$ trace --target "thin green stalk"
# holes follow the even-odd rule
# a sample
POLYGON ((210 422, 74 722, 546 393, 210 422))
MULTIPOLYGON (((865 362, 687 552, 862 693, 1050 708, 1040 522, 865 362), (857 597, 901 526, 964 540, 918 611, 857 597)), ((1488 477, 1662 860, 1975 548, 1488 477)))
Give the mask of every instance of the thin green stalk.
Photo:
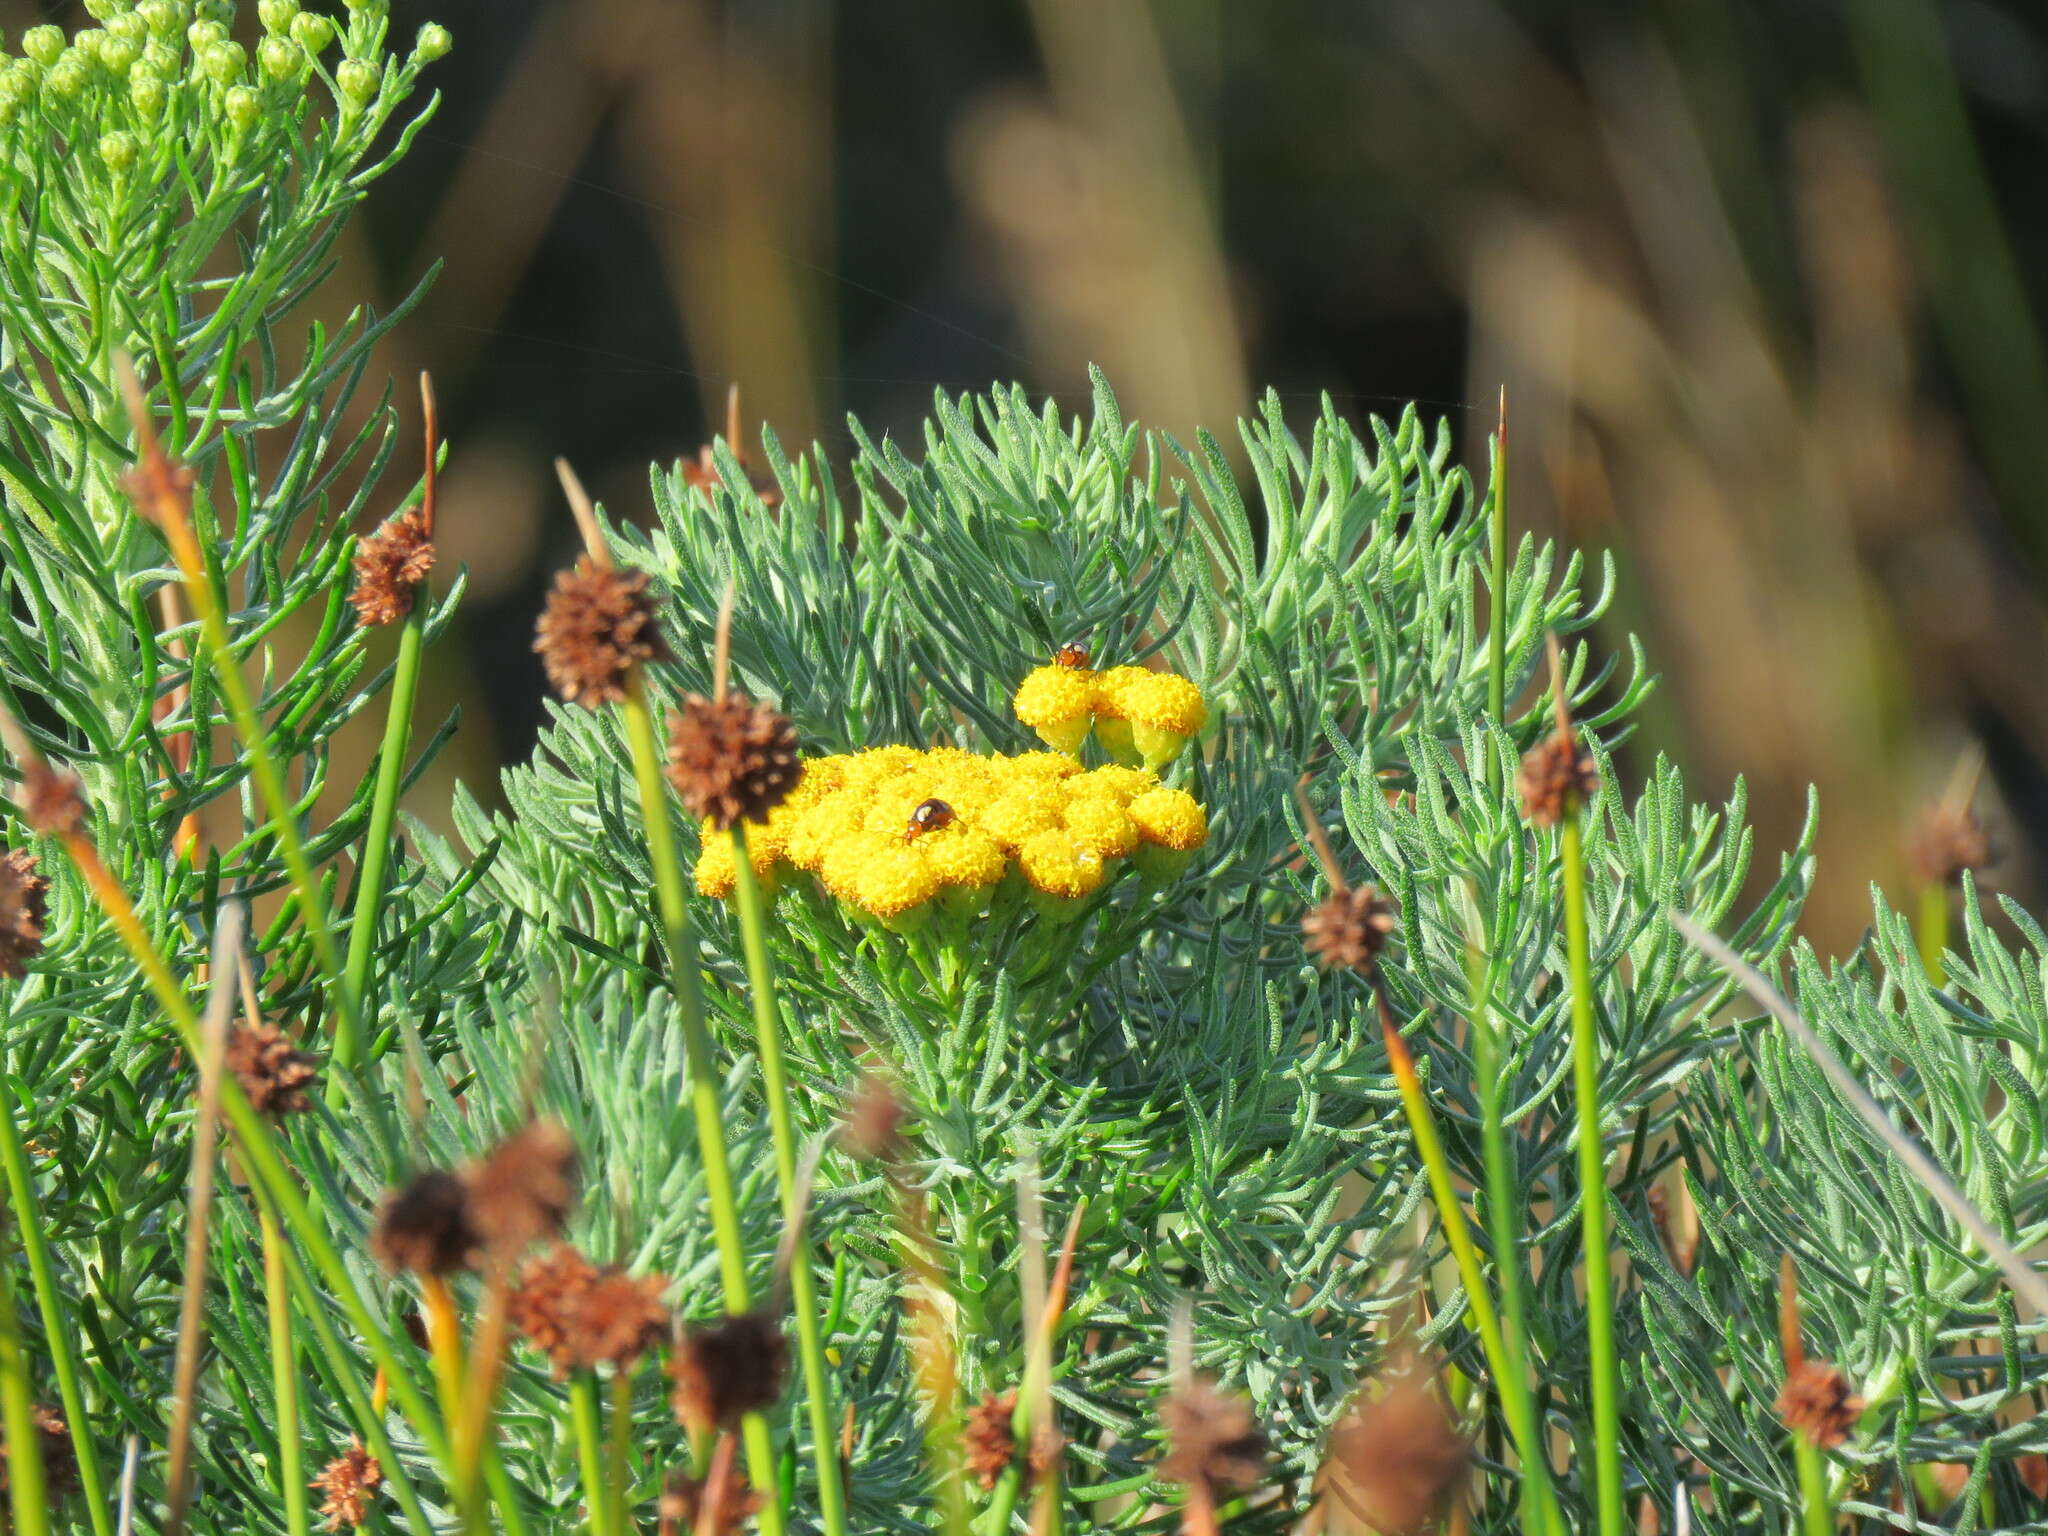
POLYGON ((1445 1237, 1464 1284, 1474 1323, 1524 1468, 1524 1477, 1536 1481, 1536 1510, 1524 1504, 1524 1524, 1533 1536, 1540 1531, 1563 1536, 1566 1530, 1549 1481, 1533 1401, 1526 1376, 1512 1371, 1500 1324, 1458 1196, 1455 1182, 1405 1040, 1396 1027, 1383 989, 1375 984, 1385 1043, 1407 1119, 1427 1175, 1445 1237))
POLYGON ((283 1236, 267 1203, 258 1207, 264 1257, 265 1291, 280 1453, 279 1474, 289 1536, 309 1536, 308 1484, 304 1472, 299 1403, 299 1371, 297 1349, 291 1327, 289 1286, 286 1274, 283 1236))
MULTIPOLYGON (((1506 391, 1503 386, 1500 399, 1499 429, 1493 447, 1493 460, 1489 502, 1489 538, 1491 559, 1488 678, 1488 709, 1494 721, 1505 724, 1505 702, 1508 550, 1507 523, 1507 469, 1506 391)), ((1496 767, 1492 753, 1487 756, 1486 766, 1490 784, 1496 767)))
MULTIPOLYGON (((799 1186, 798 1160, 781 1039, 782 1027, 766 933, 767 915, 763 893, 751 866, 745 825, 743 821, 732 828, 737 875, 736 886, 743 951, 751 987, 757 1046, 770 1121, 784 1222, 790 1232, 802 1232, 806 1225, 805 1194, 799 1186)), ((812 1439, 820 1518, 825 1536, 845 1536, 845 1507, 835 1442, 830 1379, 827 1368, 811 1251, 808 1242, 798 1242, 790 1256, 789 1276, 812 1439)))
POLYGON ((633 1524, 631 1516, 629 1467, 633 1432, 632 1372, 628 1366, 617 1366, 611 1381, 611 1432, 607 1449, 609 1461, 609 1495, 613 1502, 613 1529, 620 1536, 632 1536, 633 1524))
MULTIPOLYGON (((1521 1238, 1516 1215, 1521 1195, 1504 1115, 1505 1091, 1498 1025, 1491 1011, 1492 972, 1475 946, 1469 954, 1475 997, 1471 1021, 1474 1066, 1479 1089, 1485 1182, 1486 1223, 1501 1300, 1504 1367, 1524 1391, 1530 1378, 1527 1314, 1522 1282, 1521 1238)), ((1536 1460, 1524 1464, 1522 1490, 1524 1528, 1533 1530, 1543 1499, 1539 1489, 1548 1485, 1549 1467, 1539 1435, 1535 1444, 1536 1460)), ((1536 1418, 1532 1401, 1528 1414, 1532 1425, 1536 1418)))
POLYGON ((11 1257, 0 1250, 0 1420, 4 1420, 14 1531, 20 1536, 47 1536, 48 1528, 40 1436, 34 1420, 33 1399, 17 1327, 11 1257))
POLYGON ((4 1163, 10 1208, 14 1211, 79 1469, 80 1493, 96 1536, 112 1536, 107 1490, 90 1430, 63 1294, 58 1287, 27 1156, 15 1118, 15 1102, 11 1081, 0 1082, 0 1094, 6 1097, 5 1113, 0 1113, 0 1163, 4 1163))
MULTIPOLYGON (((751 1309, 744 1247, 724 1134, 720 1085, 712 1063, 712 1045, 704 1016, 701 979, 690 939, 688 912, 662 775, 662 760, 643 679, 635 672, 621 708, 631 752, 669 956, 672 988, 681 1020, 690 1075, 690 1093, 720 1263, 721 1281, 728 1313, 738 1315, 751 1309)), ((750 1412, 741 1423, 751 1483, 765 1498, 757 1518, 762 1536, 781 1536, 784 1526, 772 1440, 764 1416, 750 1412)))
POLYGON ((1947 886, 1937 882, 1929 882, 1922 886, 1919 899, 1919 920, 1916 926, 1920 955, 1930 983, 1938 988, 1945 984, 1944 956, 1949 943, 1950 901, 1947 886))
POLYGON ((572 1375, 569 1385, 571 1417, 584 1493, 588 1536, 613 1536, 611 1491, 608 1486, 599 1422, 598 1386, 594 1371, 579 1369, 572 1375))
POLYGON ((1832 1536, 1834 1521, 1827 1483, 1824 1459, 1820 1451, 1802 1434, 1795 1432, 1793 1438, 1803 1503, 1803 1522, 1807 1536, 1832 1536))
POLYGON ((1593 1445, 1600 1536, 1623 1536, 1625 1522, 1620 1457, 1619 1371, 1614 1332, 1605 1157, 1600 1096, 1600 1044, 1593 1002, 1580 805, 1574 796, 1560 824, 1568 956, 1572 994, 1574 1080, 1578 1125, 1578 1163, 1592 1377, 1593 1445))
MULTIPOLYGON (((412 719, 424 647, 426 588, 424 583, 415 595, 413 611, 402 626, 371 808, 371 816, 364 843, 361 870, 350 919, 349 947, 343 981, 344 992, 361 1006, 371 995, 371 970, 387 880, 389 851, 410 740, 412 719)), ((354 1033, 336 1036, 335 1059, 344 1068, 356 1066, 362 1040, 354 1033)), ((329 1103, 338 1103, 343 1089, 338 1075, 328 1085, 329 1103)))

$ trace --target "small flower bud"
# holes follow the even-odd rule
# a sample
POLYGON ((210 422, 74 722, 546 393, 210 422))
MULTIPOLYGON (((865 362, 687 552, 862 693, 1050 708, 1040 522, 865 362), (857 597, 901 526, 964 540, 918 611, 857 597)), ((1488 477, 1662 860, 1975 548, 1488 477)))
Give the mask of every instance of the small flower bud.
POLYGON ((292 38, 310 54, 319 54, 333 41, 335 30, 333 22, 326 16, 311 12, 301 12, 293 21, 290 28, 292 38))
POLYGON ((349 59, 338 66, 335 72, 336 82, 347 102, 360 106, 374 98, 379 88, 381 74, 376 65, 363 60, 349 59))
POLYGON ((368 12, 373 15, 381 13, 388 9, 388 0, 343 0, 350 11, 361 12, 368 12))
POLYGON ((452 48, 452 36, 446 27, 430 22, 423 25, 419 30, 413 52, 413 59, 420 63, 432 62, 446 55, 452 48))
POLYGON ((187 41, 195 56, 203 54, 206 50, 225 42, 228 36, 226 27, 219 22, 207 19, 193 21, 186 31, 187 41))
POLYGON ((111 73, 124 73, 138 59, 142 50, 141 44, 128 38, 108 33, 101 39, 98 49, 99 60, 111 73))
POLYGON ((101 159, 116 176, 125 176, 133 167, 138 155, 138 147, 133 135, 124 131, 117 131, 104 134, 99 141, 98 148, 101 159))
POLYGON ((129 73, 129 97, 137 111, 145 120, 154 121, 161 116, 168 94, 168 89, 164 81, 149 68, 145 62, 138 61, 129 73))
POLYGON ((21 40, 23 53, 37 64, 47 69, 55 65, 65 52, 65 41, 63 31, 55 25, 44 24, 27 29, 21 40))
POLYGON ((178 54, 161 42, 151 41, 144 48, 136 64, 131 67, 131 75, 137 70, 144 70, 151 74, 161 83, 167 84, 178 77, 180 70, 180 60, 178 54))
POLYGON ((206 78, 223 87, 232 86, 241 80, 246 62, 246 50, 238 43, 229 41, 217 44, 204 50, 199 56, 199 70, 206 78))
POLYGON ((235 6, 232 0, 197 0, 194 10, 198 18, 214 22, 225 28, 233 22, 235 14, 235 6))
POLYGON ((67 50, 50 69, 45 80, 47 91, 61 99, 74 98, 83 92, 90 82, 90 65, 74 50, 67 50))
POLYGON ((113 0, 85 0, 85 9, 92 18, 99 21, 105 21, 113 15, 116 8, 113 0))
POLYGON ((260 21, 266 32, 277 34, 288 32, 300 9, 298 0, 259 0, 257 9, 260 21))
POLYGON ((98 60, 100 47, 107 35, 102 29, 96 28, 83 29, 75 35, 72 41, 74 51, 82 56, 82 60, 88 64, 98 60))
POLYGON ((127 12, 107 18, 105 29, 110 36, 133 43, 139 48, 147 39, 149 29, 142 15, 136 12, 127 12))
POLYGON ((175 36, 184 24, 184 9, 174 0, 141 0, 135 13, 143 21, 148 32, 156 38, 165 39, 175 36))
POLYGON ((256 90, 247 86, 234 86, 227 91, 224 98, 224 111, 233 129, 238 133, 247 133, 258 121, 262 114, 261 100, 256 90))
POLYGON ((275 81, 285 81, 294 78, 304 66, 305 53, 283 36, 266 37, 259 45, 257 52, 259 66, 266 78, 275 81))

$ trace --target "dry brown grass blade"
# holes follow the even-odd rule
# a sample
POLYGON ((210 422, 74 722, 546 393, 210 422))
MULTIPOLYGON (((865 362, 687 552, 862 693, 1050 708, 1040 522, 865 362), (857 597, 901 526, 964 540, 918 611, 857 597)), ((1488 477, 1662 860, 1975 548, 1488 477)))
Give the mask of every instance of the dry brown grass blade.
POLYGON ((602 569, 611 569, 614 563, 605 542, 594 507, 580 479, 566 458, 559 457, 554 461, 557 475, 593 564, 602 569))
POLYGON ((1325 874, 1333 894, 1344 891, 1348 888, 1326 832, 1308 799, 1306 791, 1306 776, 1294 786, 1294 794, 1304 828, 1314 853, 1325 874))
POLYGON ((203 1025, 197 1108, 194 1125, 185 1264, 173 1380, 173 1415, 169 1431, 164 1536, 180 1536, 190 1492, 190 1446, 203 1332, 209 1226, 217 1153, 220 1086, 228 1027, 237 999, 237 989, 228 979, 239 970, 243 914, 240 902, 231 902, 221 910, 215 930, 210 970, 211 984, 203 1025))
POLYGON ((437 400, 430 374, 422 370, 419 380, 422 409, 424 459, 422 487, 421 518, 426 539, 432 540, 436 523, 439 441, 437 400))
POLYGON ((1864 1122, 1897 1156, 1919 1183, 1977 1242, 2002 1271, 2013 1290, 2042 1315, 2048 1315, 2048 1282, 2002 1237, 1914 1140, 1899 1129, 1854 1075, 1778 990, 1729 946, 1685 914, 1673 910, 1667 915, 1687 938, 1721 966, 1793 1035, 1864 1122))
POLYGON ((736 581, 729 579, 723 591, 715 627, 713 677, 714 699, 722 703, 728 691, 731 645, 731 628, 736 598, 736 581))

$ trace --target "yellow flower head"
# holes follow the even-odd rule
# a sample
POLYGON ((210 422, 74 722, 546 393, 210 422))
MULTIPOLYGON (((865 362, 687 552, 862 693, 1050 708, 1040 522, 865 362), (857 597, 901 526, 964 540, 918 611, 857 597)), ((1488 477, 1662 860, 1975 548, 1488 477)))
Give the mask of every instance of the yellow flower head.
POLYGON ((1207 721, 1206 704, 1200 691, 1192 681, 1178 675, 1138 670, 1139 675, 1127 681, 1118 689, 1116 697, 1120 715, 1135 727, 1145 727, 1186 737, 1196 734, 1207 721))
POLYGON ((709 831, 705 837, 694 871, 696 889, 703 896, 714 899, 723 899, 733 891, 737 878, 736 860, 730 837, 709 831))
POLYGON ((977 819, 977 823, 1007 848, 1014 849, 1032 834, 1058 827, 1064 797, 1054 780, 1042 780, 1035 782, 1019 782, 996 799, 977 819))
POLYGON ((899 843, 874 850, 864 861, 854 881, 854 898, 856 903, 879 918, 894 918, 930 899, 940 888, 941 882, 918 844, 899 843))
POLYGON ((1099 796, 1111 799, 1121 805, 1127 805, 1137 796, 1158 786, 1157 775, 1145 770, 1117 765, 1108 765, 1091 770, 1072 779, 1067 787, 1077 796, 1099 796))
POLYGON ((892 839, 882 834, 849 829, 833 840, 827 848, 819 865, 818 876, 827 893, 841 901, 857 903, 866 867, 876 858, 902 846, 900 839, 892 839))
POLYGON ((1106 797, 1089 796, 1070 800, 1063 812, 1063 825, 1078 848, 1104 859, 1128 855, 1137 847, 1140 834, 1130 814, 1113 800, 1106 797))
POLYGON ((945 887, 976 887, 992 885, 1001 880, 1007 868, 1007 854, 1002 844, 982 828, 956 822, 951 826, 918 837, 916 846, 936 880, 945 887))
POLYGON ((993 759, 994 770, 998 779, 1007 784, 1035 783, 1075 776, 1081 771, 1078 764, 1069 756, 1053 752, 1033 752, 993 759))
POLYGON ((1203 808, 1187 791, 1163 787, 1150 790, 1134 798, 1127 813, 1145 842, 1178 852, 1190 851, 1204 845, 1208 835, 1208 822, 1203 808))
POLYGON ((1077 752, 1091 727, 1094 701, 1094 674, 1087 669, 1054 665, 1037 668, 1021 682, 1012 701, 1016 716, 1058 752, 1077 752))
POLYGON ((1106 862, 1101 856, 1078 847, 1070 834, 1063 829, 1052 829, 1031 834, 1017 850, 1018 865, 1026 880, 1034 890, 1046 895, 1072 900, 1090 895, 1102 885, 1108 873, 1106 862))

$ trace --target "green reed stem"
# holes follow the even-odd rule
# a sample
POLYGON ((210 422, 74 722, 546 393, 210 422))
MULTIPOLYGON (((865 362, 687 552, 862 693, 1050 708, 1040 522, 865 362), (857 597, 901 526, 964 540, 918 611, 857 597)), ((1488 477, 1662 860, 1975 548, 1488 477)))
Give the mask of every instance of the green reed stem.
MULTIPOLYGON (((1507 461, 1505 421, 1492 446, 1492 474, 1488 508, 1491 567, 1490 574, 1488 660, 1488 709, 1494 721, 1505 724, 1506 632, 1508 606, 1507 461)), ((1493 754, 1487 754, 1489 782, 1495 769, 1493 754)))
POLYGON ((1931 984, 1938 988, 1945 984, 1944 958, 1949 942, 1950 914, 1950 896, 1946 886, 1938 882, 1930 882, 1922 886, 1919 897, 1919 920, 1916 926, 1919 949, 1924 969, 1931 984))
MULTIPOLYGON (((378 763, 369 824, 365 837, 360 874, 351 914, 349 944, 342 988, 360 1010, 371 996, 371 971, 387 882, 390 846, 410 742, 412 721, 423 654, 427 589, 424 582, 415 593, 413 610, 402 626, 378 763)), ((345 1037, 337 1032, 334 1055, 338 1066, 355 1067, 363 1042, 353 1031, 345 1037)), ((343 1086, 337 1075, 328 1082, 329 1103, 338 1104, 343 1086)))
POLYGON ((599 1421, 598 1382, 593 1370, 580 1368, 572 1375, 569 1385, 569 1398, 580 1473, 584 1487, 584 1499, 589 1536, 613 1536, 612 1513, 614 1505, 606 1468, 599 1421))
MULTIPOLYGON (((1486 1223, 1501 1301, 1504 1380, 1502 1390, 1528 1397, 1531 1360, 1522 1276, 1521 1236, 1516 1214, 1520 1207, 1521 1191, 1505 1118, 1505 1085, 1498 1024, 1491 1011, 1491 971, 1475 945, 1468 952, 1475 1000, 1471 1019, 1474 1066, 1479 1088, 1485 1183, 1486 1223)), ((1525 1459, 1521 1486, 1524 1529, 1537 1530, 1551 1477, 1546 1450, 1539 1433, 1521 1447, 1525 1459)), ((1532 1397, 1524 1413, 1533 1430, 1539 1428, 1532 1397)))
POLYGON ((627 1366, 617 1366, 611 1381, 611 1432, 607 1449, 609 1469, 609 1496, 613 1504, 613 1530, 620 1536, 632 1536, 629 1471, 633 1429, 632 1372, 627 1366))
POLYGON ((1566 1530, 1545 1470, 1547 1466, 1527 1377, 1512 1369, 1501 1327, 1461 1205, 1454 1180, 1408 1047, 1395 1025, 1383 990, 1376 984, 1384 1037, 1404 1111, 1427 1175, 1445 1237, 1465 1287, 1474 1322, 1524 1467, 1524 1477, 1535 1482, 1534 1507, 1524 1499, 1523 1522, 1530 1535, 1565 1536, 1566 1530))
POLYGON ((41 1437, 34 1421, 33 1398, 16 1319, 12 1260, 0 1249, 0 1421, 4 1421, 13 1519, 12 1530, 19 1536, 48 1536, 47 1503, 43 1478, 41 1437))
MULTIPOLYGON (((669 954, 672 989, 682 1023, 691 1082, 690 1093, 720 1263, 721 1281, 728 1313, 738 1315, 751 1309, 744 1247, 724 1134, 720 1085, 712 1064, 712 1045, 705 1021, 701 978, 691 942, 687 906, 662 774, 662 760, 643 679, 635 672, 622 708, 669 954)), ((756 1518, 762 1536, 782 1536, 784 1520, 772 1439, 764 1415, 752 1412, 741 1421, 750 1481, 765 1500, 756 1518)))
POLYGON ((1806 1536, 1832 1536, 1834 1521, 1823 1454, 1804 1435, 1795 1431, 1792 1436, 1802 1495, 1802 1515, 1806 1536))
MULTIPOLYGON (((758 1051, 770 1122, 784 1222, 791 1232, 803 1232, 807 1221, 804 1192, 799 1188, 798 1159, 781 1038, 782 1024, 767 940, 767 904, 751 865, 744 822, 732 828, 737 875, 736 891, 744 957, 750 981, 758 1051)), ((833 1408, 810 1245, 799 1241, 790 1259, 790 1284, 812 1439, 820 1518, 825 1536, 845 1536, 845 1507, 834 1432, 833 1408)))
POLYGON ((304 1474, 299 1401, 299 1371, 297 1350, 291 1327, 289 1285, 286 1277, 283 1237, 268 1204, 258 1207, 264 1257, 265 1291, 280 1454, 279 1473, 289 1536, 309 1536, 308 1482, 304 1474))
POLYGON ((1600 1091, 1600 1042, 1594 1006, 1589 943, 1581 804, 1572 796, 1560 825, 1568 960, 1571 974, 1574 1084, 1578 1123, 1578 1163, 1592 1377, 1591 1388, 1596 1485, 1600 1536, 1623 1536, 1625 1522, 1620 1455, 1620 1379, 1614 1332, 1605 1157, 1600 1091))
POLYGON ((5 1112, 0 1114, 0 1164, 4 1164, 10 1209, 14 1212, 79 1469, 80 1493, 96 1536, 113 1536, 107 1490, 90 1430, 73 1344, 73 1332, 65 1314, 65 1301, 56 1279, 26 1151, 15 1119, 16 1101, 11 1077, 0 1081, 0 1094, 6 1098, 5 1112))

